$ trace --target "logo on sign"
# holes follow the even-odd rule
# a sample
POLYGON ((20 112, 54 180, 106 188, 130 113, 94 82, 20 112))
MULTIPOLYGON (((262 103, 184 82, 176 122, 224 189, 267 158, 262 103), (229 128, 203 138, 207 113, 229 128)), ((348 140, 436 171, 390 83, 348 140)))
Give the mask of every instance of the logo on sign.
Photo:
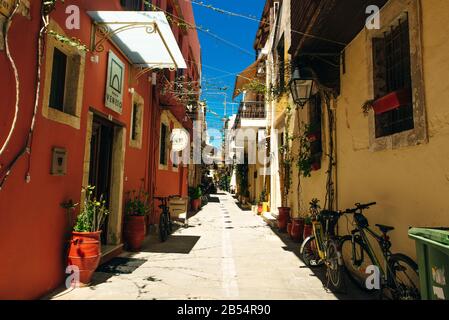
POLYGON ((123 112, 122 111, 123 103, 123 91, 124 83, 123 83, 125 67, 124 63, 112 52, 110 50, 109 54, 108 67, 108 71, 106 87, 106 91, 105 106, 119 113, 123 112))

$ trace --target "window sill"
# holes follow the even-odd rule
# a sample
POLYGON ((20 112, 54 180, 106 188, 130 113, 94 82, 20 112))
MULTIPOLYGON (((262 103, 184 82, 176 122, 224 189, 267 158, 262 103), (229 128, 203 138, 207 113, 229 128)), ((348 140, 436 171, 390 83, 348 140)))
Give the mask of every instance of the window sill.
POLYGON ((44 117, 50 120, 73 127, 75 129, 79 130, 80 128, 80 118, 76 116, 66 113, 50 107, 48 107, 43 114, 44 117))
POLYGON ((160 164, 159 163, 158 170, 164 171, 168 171, 168 165, 164 165, 160 164))
POLYGON ((142 142, 137 140, 133 140, 131 139, 129 143, 129 146, 132 148, 140 150, 142 149, 142 142))

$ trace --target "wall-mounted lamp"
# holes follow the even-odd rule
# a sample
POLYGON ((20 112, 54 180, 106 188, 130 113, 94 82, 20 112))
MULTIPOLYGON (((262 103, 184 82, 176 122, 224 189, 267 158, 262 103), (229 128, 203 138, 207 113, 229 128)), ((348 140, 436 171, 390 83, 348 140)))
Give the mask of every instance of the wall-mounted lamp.
POLYGON ((313 72, 309 69, 305 68, 300 70, 297 66, 294 70, 290 84, 290 89, 294 103, 303 108, 309 100, 312 94, 313 86, 315 79, 313 72))

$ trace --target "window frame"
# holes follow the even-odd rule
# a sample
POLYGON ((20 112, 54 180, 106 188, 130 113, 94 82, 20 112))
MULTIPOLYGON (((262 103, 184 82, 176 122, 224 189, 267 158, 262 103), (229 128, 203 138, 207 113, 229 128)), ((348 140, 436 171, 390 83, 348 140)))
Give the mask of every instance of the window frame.
POLYGON ((145 102, 142 96, 141 96, 134 91, 133 95, 131 107, 130 130, 130 137, 129 146, 138 149, 142 148, 143 135, 144 113, 145 102), (133 133, 137 134, 136 138, 133 137, 133 133), (136 128, 133 128, 135 124, 136 128), (137 111, 137 114, 134 112, 137 111))
POLYGON ((373 54, 374 82, 374 95, 378 105, 382 105, 378 101, 390 101, 390 97, 402 92, 401 96, 404 96, 403 101, 400 106, 393 109, 390 107, 382 112, 375 108, 375 134, 376 138, 384 137, 414 129, 413 109, 411 93, 410 36, 410 31, 408 14, 405 13, 386 29, 382 37, 372 39, 373 43, 373 54))
POLYGON ((374 110, 370 110, 368 117, 369 143, 369 149, 373 152, 403 148, 428 143, 427 118, 425 104, 425 93, 423 71, 422 27, 420 6, 418 0, 412 0, 405 2, 401 1, 393 2, 388 2, 382 9, 380 15, 381 22, 380 26, 385 26, 379 30, 365 30, 366 44, 366 55, 368 58, 368 91, 369 99, 375 99, 374 63, 373 50, 373 38, 377 38, 381 37, 384 31, 388 29, 406 14, 408 15, 409 29, 412 98, 414 125, 413 129, 382 137, 376 137, 375 115, 374 110))
MULTIPOLYGON (((57 40, 52 35, 47 35, 45 53, 45 69, 43 89, 42 114, 44 118, 63 124, 67 125, 78 130, 80 129, 81 114, 83 101, 84 89, 85 65, 85 59, 86 53, 74 47, 69 46, 57 40), (64 108, 67 108, 67 99, 71 99, 70 112, 66 112, 50 107, 50 98, 52 86, 53 60, 54 52, 55 48, 64 53, 67 57, 67 69, 65 77, 66 78, 64 92, 64 108)), ((67 36, 64 31, 54 20, 50 19, 49 28, 62 35, 67 36)))

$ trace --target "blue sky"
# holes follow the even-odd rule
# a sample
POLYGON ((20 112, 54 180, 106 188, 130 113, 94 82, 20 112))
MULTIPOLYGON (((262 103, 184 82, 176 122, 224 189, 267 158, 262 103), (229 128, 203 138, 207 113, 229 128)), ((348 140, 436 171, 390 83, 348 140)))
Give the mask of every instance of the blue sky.
MULTIPOLYGON (((236 74, 243 70, 255 60, 255 55, 253 44, 258 26, 258 22, 219 13, 192 3, 194 9, 196 24, 208 30, 219 37, 234 45, 230 45, 198 30, 202 50, 203 74, 203 99, 207 100, 210 110, 216 114, 209 112, 207 118, 209 128, 222 129, 221 119, 224 115, 224 96, 218 92, 226 92, 228 104, 227 111, 227 116, 236 113, 238 105, 232 103, 232 96, 236 74), (227 87, 226 91, 220 89, 227 87)), ((218 8, 260 19, 265 0, 198 0, 218 8)), ((213 145, 218 147, 222 141, 212 141, 213 145)))

